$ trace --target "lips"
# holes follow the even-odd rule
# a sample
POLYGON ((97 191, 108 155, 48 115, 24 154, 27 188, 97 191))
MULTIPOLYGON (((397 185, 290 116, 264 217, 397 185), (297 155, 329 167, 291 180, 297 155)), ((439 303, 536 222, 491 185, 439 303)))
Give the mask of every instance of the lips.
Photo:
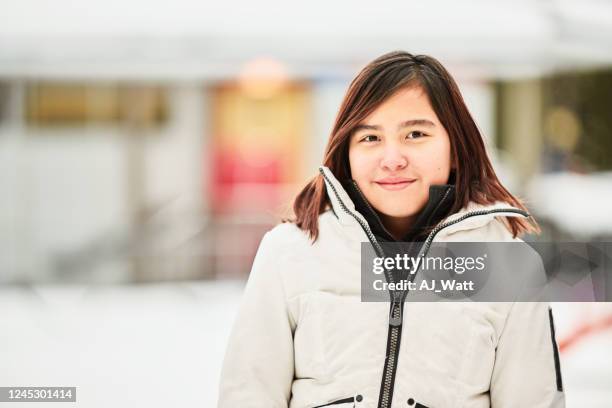
POLYGON ((375 183, 385 190, 389 190, 394 191, 403 189, 407 187, 416 181, 416 179, 396 178, 386 178, 381 180, 375 181, 375 183))

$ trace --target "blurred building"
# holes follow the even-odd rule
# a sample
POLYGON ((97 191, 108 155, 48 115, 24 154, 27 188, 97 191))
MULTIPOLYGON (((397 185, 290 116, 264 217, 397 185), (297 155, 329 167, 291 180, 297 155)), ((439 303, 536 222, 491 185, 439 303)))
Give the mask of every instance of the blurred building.
POLYGON ((245 277, 262 233, 291 212, 291 199, 316 170, 343 94, 355 73, 372 58, 396 48, 439 57, 458 80, 466 100, 484 135, 500 176, 511 191, 523 196, 552 236, 609 236, 612 224, 574 216, 592 194, 600 194, 601 207, 612 203, 602 191, 587 192, 596 172, 606 187, 609 182, 611 117, 607 113, 611 93, 612 6, 600 1, 478 2, 460 7, 451 2, 411 5, 393 4, 383 10, 336 4, 314 4, 296 13, 274 1, 234 12, 229 4, 205 5, 189 0, 182 0, 170 9, 141 2, 92 4, 88 11, 60 2, 52 11, 32 1, 8 1, 0 18, 0 242, 4 249, 0 257, 0 282, 134 282, 235 277, 245 277), (558 175, 572 177, 575 192, 552 188, 558 175), (581 194, 583 201, 566 201, 581 194))

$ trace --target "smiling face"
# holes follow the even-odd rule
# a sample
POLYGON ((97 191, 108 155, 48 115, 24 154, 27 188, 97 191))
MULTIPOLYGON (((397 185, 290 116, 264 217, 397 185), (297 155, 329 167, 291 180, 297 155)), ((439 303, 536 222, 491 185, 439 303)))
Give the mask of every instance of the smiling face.
POLYGON ((429 198, 429 186, 435 184, 444 184, 448 182, 451 169, 451 150, 449 137, 430 104, 427 94, 419 87, 410 87, 399 90, 380 105, 357 126, 352 135, 349 144, 349 159, 352 176, 370 204, 380 213, 387 227, 399 235, 410 226, 417 214, 423 209, 429 198))

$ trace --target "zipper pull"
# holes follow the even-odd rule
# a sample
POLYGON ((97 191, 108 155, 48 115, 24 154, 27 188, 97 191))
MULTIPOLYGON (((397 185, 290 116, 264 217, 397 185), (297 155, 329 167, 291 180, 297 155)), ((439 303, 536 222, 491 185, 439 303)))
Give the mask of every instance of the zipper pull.
POLYGON ((391 305, 389 317, 389 325, 394 327, 401 326, 403 321, 402 316, 402 311, 401 292, 394 291, 393 294, 393 299, 391 305), (397 314, 394 313, 397 308, 397 314))

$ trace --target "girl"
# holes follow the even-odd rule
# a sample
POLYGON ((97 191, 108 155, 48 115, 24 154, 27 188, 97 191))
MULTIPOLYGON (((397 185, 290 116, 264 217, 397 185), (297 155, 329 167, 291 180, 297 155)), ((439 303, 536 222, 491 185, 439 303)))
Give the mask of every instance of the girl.
POLYGON ((540 230, 521 202, 501 185, 487 156, 481 135, 466 107, 455 81, 438 61, 428 56, 393 51, 369 63, 352 82, 338 113, 319 174, 309 182, 294 200, 295 219, 280 224, 264 235, 257 253, 225 355, 220 385, 219 408, 258 407, 381 407, 564 407, 564 396, 551 310, 547 303, 405 302, 406 292, 391 296, 391 303, 360 301, 361 242, 380 248, 383 242, 416 243, 407 249, 415 254, 423 248, 418 242, 481 241, 520 241, 519 235, 540 230))

